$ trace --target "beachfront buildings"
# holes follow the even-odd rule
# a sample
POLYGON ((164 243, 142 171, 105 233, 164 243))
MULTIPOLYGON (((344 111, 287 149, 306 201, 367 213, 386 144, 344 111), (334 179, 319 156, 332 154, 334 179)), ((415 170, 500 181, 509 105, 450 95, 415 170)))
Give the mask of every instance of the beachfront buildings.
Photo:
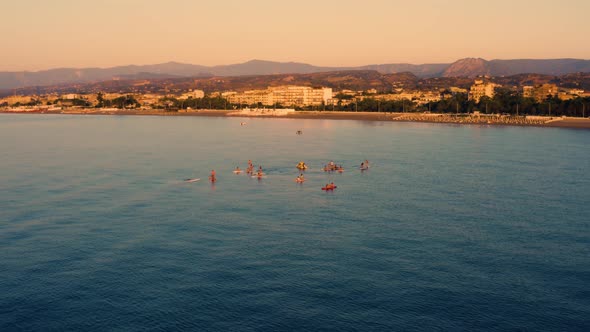
POLYGON ((332 88, 316 88, 304 86, 279 86, 277 87, 269 87, 265 90, 253 90, 241 92, 225 92, 220 95, 225 98, 232 104, 247 105, 259 104, 267 106, 277 105, 290 106, 312 106, 325 105, 330 103, 332 98, 332 88))
POLYGON ((439 91, 422 91, 419 90, 415 91, 402 91, 398 93, 385 94, 381 94, 365 96, 359 96, 354 98, 355 100, 374 99, 382 101, 399 101, 408 100, 413 102, 419 105, 423 105, 431 102, 435 102, 441 100, 441 95, 439 91))
POLYGON ((542 102, 549 97, 558 95, 558 87, 554 84, 540 84, 542 85, 530 86, 523 86, 523 97, 528 98, 532 98, 538 102, 542 102))
POLYGON ((495 92, 495 88, 501 86, 495 83, 485 82, 482 80, 475 80, 474 84, 470 88, 469 92, 468 99, 479 103, 480 99, 485 96, 493 99, 495 92))
POLYGON ((186 99, 190 98, 195 99, 204 98, 205 94, 206 93, 202 90, 191 90, 187 92, 182 94, 180 97, 180 99, 186 99))
POLYGON ((159 104, 159 100, 164 96, 157 94, 140 94, 135 96, 134 96, 138 102, 141 106, 141 108, 147 109, 154 105, 155 105, 159 104))
POLYGON ((222 97, 228 100, 228 102, 232 104, 243 105, 251 105, 259 103, 263 105, 274 105, 272 94, 267 90, 250 90, 248 91, 238 92, 232 91, 220 93, 222 97))
POLYGON ((284 87, 271 88, 274 101, 276 103, 284 105, 308 106, 326 104, 332 99, 332 88, 314 88, 302 86, 282 86, 284 87))
POLYGON ((33 96, 26 96, 16 95, 14 96, 9 96, 2 98, 0 98, 0 105, 13 106, 11 105, 20 104, 24 104, 29 103, 33 100, 33 96))

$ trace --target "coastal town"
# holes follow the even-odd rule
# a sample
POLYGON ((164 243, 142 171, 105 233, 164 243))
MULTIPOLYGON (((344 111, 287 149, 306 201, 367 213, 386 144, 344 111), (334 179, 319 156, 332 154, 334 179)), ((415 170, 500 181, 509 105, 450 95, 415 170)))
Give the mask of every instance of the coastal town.
POLYGON ((581 89, 560 87, 552 83, 518 86, 504 86, 494 82, 488 77, 483 76, 474 79, 469 87, 452 86, 429 89, 406 88, 403 83, 393 84, 388 92, 375 89, 357 90, 295 85, 269 86, 265 89, 258 89, 235 91, 206 91, 199 89, 178 90, 166 93, 133 93, 125 91, 115 92, 29 94, 25 95, 15 94, 0 98, 0 112, 9 113, 119 114, 192 115, 318 117, 341 114, 340 118, 359 118, 380 120, 483 124, 503 124, 528 125, 563 124, 566 117, 575 119, 576 126, 586 126, 587 108, 590 104, 590 92, 581 89))

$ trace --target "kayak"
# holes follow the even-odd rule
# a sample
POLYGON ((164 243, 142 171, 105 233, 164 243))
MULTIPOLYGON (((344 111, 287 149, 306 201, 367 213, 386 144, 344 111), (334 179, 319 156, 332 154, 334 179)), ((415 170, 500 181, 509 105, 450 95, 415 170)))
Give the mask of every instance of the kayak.
POLYGON ((200 180, 200 178, 187 178, 189 179, 184 179, 184 182, 195 182, 200 180))
POLYGON ((237 174, 241 174, 243 171, 242 170, 236 171, 238 170, 234 170, 233 173, 237 174))
POLYGON ((300 183, 306 182, 305 181, 305 179, 295 179, 295 182, 300 183))
POLYGON ((335 186, 332 188, 322 187, 321 189, 326 191, 333 190, 337 188, 337 186, 335 186))

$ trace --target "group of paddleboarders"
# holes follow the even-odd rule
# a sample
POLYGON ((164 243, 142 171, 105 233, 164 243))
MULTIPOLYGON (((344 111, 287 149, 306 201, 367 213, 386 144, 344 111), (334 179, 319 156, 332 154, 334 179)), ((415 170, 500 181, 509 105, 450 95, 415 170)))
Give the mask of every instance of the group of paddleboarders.
MULTIPOLYGON (((265 174, 263 171, 262 166, 259 166, 256 172, 254 170, 254 166, 251 160, 248 160, 248 166, 246 170, 247 174, 259 179, 263 178, 265 174)), ((331 160, 326 166, 325 164, 323 170, 327 172, 336 171, 342 173, 344 169, 341 165, 337 165, 331 160)), ((308 168, 304 161, 300 161, 295 167, 301 171, 304 171, 308 168)), ((321 190, 333 190, 338 187, 332 182, 326 184, 321 190)), ((365 160, 360 164, 360 169, 364 171, 369 168, 369 160, 365 160)), ((301 173, 295 178, 295 182, 302 183, 306 180, 304 176, 303 172, 299 172, 301 173)), ((213 183, 217 181, 216 173, 215 170, 211 170, 209 180, 213 183)), ((244 171, 237 165, 233 172, 236 174, 240 174, 244 171)), ((190 179, 184 181, 191 182, 190 179)))
POLYGON ((340 165, 335 164, 333 161, 331 161, 326 165, 324 165, 323 169, 326 173, 327 172, 337 171, 341 173, 344 171, 344 168, 340 165))
MULTIPOLYGON (((259 166, 258 170, 255 173, 254 168, 254 166, 251 160, 248 160, 248 166, 246 170, 246 172, 248 175, 255 176, 261 179, 264 174, 262 167, 263 166, 259 166)), ((237 174, 239 174, 238 172, 237 174)), ((238 170, 238 167, 237 168, 238 170)))
POLYGON ((249 175, 253 175, 254 171, 254 167, 252 161, 250 160, 248 160, 248 166, 246 170, 246 173, 249 175))

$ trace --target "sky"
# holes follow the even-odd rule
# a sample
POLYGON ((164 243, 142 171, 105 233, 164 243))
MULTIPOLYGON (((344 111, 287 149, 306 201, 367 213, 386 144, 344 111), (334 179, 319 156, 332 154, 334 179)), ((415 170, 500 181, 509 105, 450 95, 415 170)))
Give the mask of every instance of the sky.
POLYGON ((586 20, 590 9, 590 0, 416 0, 412 1, 390 0, 291 0, 208 0, 2 0, 0 11, 0 71, 34 71, 54 68, 108 67, 133 64, 140 65, 174 61, 208 66, 239 63, 254 59, 286 62, 293 61, 322 66, 354 66, 389 63, 450 63, 465 57, 480 57, 485 59, 548 58, 573 58, 590 59, 590 23, 586 20))

